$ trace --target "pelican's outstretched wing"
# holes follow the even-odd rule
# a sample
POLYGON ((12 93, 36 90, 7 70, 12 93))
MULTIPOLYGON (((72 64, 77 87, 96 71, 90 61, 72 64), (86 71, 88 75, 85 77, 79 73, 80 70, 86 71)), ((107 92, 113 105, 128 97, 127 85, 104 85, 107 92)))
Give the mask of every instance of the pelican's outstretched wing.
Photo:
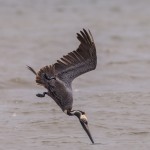
POLYGON ((38 84, 42 84, 43 80, 44 79, 42 77, 44 72, 50 79, 53 76, 55 76, 67 84, 70 84, 72 81, 74 79, 80 75, 87 72, 95 69, 97 64, 96 48, 94 42, 92 35, 90 31, 88 33, 84 28, 82 32, 81 30, 79 35, 79 33, 77 33, 77 38, 80 42, 80 44, 77 50, 71 52, 64 56, 54 64, 52 65, 46 66, 40 69, 40 70, 37 74, 36 81, 38 84))
POLYGON ((77 33, 77 39, 81 42, 77 50, 75 51, 73 51, 64 56, 59 60, 56 61, 58 62, 54 64, 55 72, 56 76, 64 82, 67 83, 71 83, 73 79, 74 79, 80 75, 87 72, 95 69, 97 64, 96 48, 94 42, 92 35, 90 31, 88 33, 84 28, 82 32, 81 30, 79 35, 79 33, 77 33))

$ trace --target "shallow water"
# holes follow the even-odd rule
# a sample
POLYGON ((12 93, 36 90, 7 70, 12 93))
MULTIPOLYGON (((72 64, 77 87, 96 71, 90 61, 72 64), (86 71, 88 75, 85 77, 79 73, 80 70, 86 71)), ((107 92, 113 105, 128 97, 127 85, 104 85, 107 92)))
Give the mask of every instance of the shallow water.
POLYGON ((110 0, 101 1, 95 0, 72 1, 66 0, 29 0, 6 0, 4 1, 0 0, 0 91, 0 108, 1 112, 0 119, 0 149, 3 150, 37 150, 64 149, 97 150, 101 149, 106 150, 142 150, 147 150, 150 146, 150 104, 149 100, 150 94, 150 49, 150 33, 149 29, 150 25, 150 21, 149 17, 150 11, 149 7, 150 3, 148 0, 110 0), (47 64, 52 64, 60 57, 77 48, 78 43, 75 33, 83 28, 90 29, 93 34, 97 48, 98 62, 97 69, 89 73, 79 77, 73 84, 74 98, 74 109, 84 110, 87 114, 89 121, 89 125, 91 132, 96 144, 92 145, 86 134, 75 117, 69 117, 62 113, 60 109, 53 100, 47 97, 41 99, 35 96, 36 93, 45 91, 45 89, 35 84, 35 78, 33 74, 26 69, 26 65, 30 65, 37 70, 47 64))

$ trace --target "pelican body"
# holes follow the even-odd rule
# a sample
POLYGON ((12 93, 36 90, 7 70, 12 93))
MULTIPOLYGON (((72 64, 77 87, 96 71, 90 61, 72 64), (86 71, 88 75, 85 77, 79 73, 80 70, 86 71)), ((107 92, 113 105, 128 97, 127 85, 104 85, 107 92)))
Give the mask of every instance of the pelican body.
POLYGON ((80 44, 77 50, 71 52, 64 56, 54 64, 53 65, 49 65, 42 68, 37 72, 32 68, 28 65, 28 69, 33 72, 36 76, 36 83, 40 85, 45 87, 47 90, 47 92, 39 93, 35 95, 38 97, 45 97, 45 95, 47 95, 51 97, 57 104, 62 110, 65 113, 70 116, 74 116, 78 117, 79 120, 84 130, 85 130, 89 137, 92 143, 94 143, 94 141, 89 130, 88 125, 87 116, 86 118, 85 112, 78 110, 72 110, 73 101, 72 88, 72 81, 78 76, 95 69, 97 64, 96 48, 95 45, 94 40, 90 31, 86 31, 84 28, 82 32, 81 30, 80 33, 77 33, 77 38, 80 42, 80 44))

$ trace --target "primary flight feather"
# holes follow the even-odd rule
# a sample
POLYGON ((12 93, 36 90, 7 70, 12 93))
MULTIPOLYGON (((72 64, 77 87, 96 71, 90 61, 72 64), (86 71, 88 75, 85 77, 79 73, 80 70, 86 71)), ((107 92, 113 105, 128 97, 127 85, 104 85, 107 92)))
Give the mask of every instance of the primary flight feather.
POLYGON ((97 64, 96 48, 95 45, 94 40, 90 31, 86 31, 84 28, 82 32, 81 30, 80 33, 77 33, 77 38, 80 42, 80 44, 77 49, 77 50, 71 52, 61 58, 54 64, 50 65, 48 65, 42 68, 37 72, 32 68, 28 65, 28 69, 33 72, 36 76, 36 83, 43 86, 47 89, 47 92, 43 92, 42 94, 37 94, 38 97, 44 97, 46 94, 52 98, 67 115, 72 116, 77 116, 82 126, 88 135, 92 142, 93 144, 94 142, 88 128, 88 124, 87 119, 85 115, 85 112, 78 110, 72 110, 73 101, 72 90, 72 81, 77 77, 85 73, 95 69, 97 64))

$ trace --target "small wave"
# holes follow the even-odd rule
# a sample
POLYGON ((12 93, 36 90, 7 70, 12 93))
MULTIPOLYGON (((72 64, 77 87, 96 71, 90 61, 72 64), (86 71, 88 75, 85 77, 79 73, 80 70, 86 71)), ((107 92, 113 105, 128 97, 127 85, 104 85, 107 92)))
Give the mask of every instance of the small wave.
POLYGON ((0 89, 9 89, 14 88, 12 89, 16 88, 20 88, 23 87, 23 88, 27 87, 31 87, 29 88, 36 86, 36 84, 33 84, 33 83, 26 80, 22 78, 16 77, 17 78, 12 78, 8 80, 4 81, 0 84, 0 89))
POLYGON ((13 78, 8 81, 11 83, 20 84, 24 84, 22 85, 27 84, 28 84, 30 83, 22 78, 16 77, 17 78, 13 78))
POLYGON ((146 135, 150 133, 150 132, 144 131, 141 131, 137 132, 130 132, 130 134, 135 135, 146 135))

